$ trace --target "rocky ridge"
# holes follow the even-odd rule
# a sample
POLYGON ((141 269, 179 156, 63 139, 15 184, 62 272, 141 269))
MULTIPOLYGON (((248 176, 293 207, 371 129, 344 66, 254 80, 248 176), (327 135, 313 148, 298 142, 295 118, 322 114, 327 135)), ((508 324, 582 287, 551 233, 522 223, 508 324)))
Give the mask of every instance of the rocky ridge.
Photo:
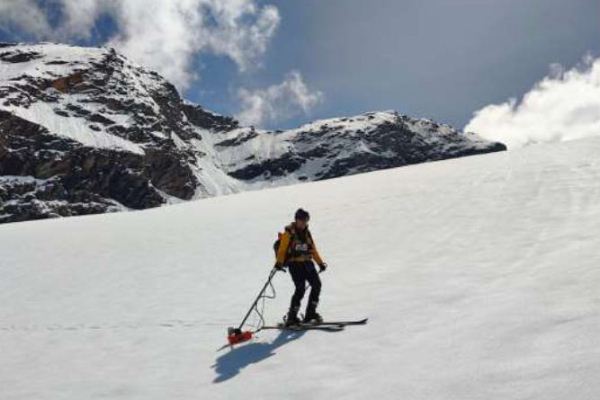
POLYGON ((412 118, 392 111, 368 113, 358 116, 317 121, 289 131, 266 131, 242 126, 233 118, 216 114, 183 100, 174 86, 156 73, 133 63, 113 50, 104 48, 84 48, 58 44, 25 45, 0 43, 0 223, 147 208, 176 202, 306 181, 319 180, 417 163, 505 150, 504 146, 429 120, 412 118))

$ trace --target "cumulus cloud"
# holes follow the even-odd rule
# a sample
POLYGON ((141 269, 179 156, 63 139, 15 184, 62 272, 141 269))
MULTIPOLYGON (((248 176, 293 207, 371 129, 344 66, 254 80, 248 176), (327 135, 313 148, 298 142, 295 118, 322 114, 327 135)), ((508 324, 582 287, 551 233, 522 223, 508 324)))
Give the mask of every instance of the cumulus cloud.
POLYGON ((252 2, 241 0, 231 0, 227 1, 217 0, 212 0, 206 3, 205 9, 215 23, 209 30, 210 34, 206 38, 208 44, 212 51, 218 54, 227 55, 235 61, 242 70, 246 70, 252 66, 266 50, 270 39, 273 35, 280 21, 279 13, 276 7, 267 5, 260 9, 252 2), (244 25, 243 21, 249 16, 253 16, 253 24, 244 25))
POLYGON ((30 34, 36 37, 40 37, 46 35, 51 29, 46 18, 46 16, 42 9, 40 9, 34 0, 4 0, 0 2, 0 22, 3 26, 16 28, 17 30, 26 31, 30 34))
POLYGON ((46 36, 67 40, 72 37, 81 38, 89 38, 92 30, 98 17, 105 13, 110 14, 111 12, 116 14, 117 8, 116 9, 117 2, 113 0, 97 1, 99 0, 79 0, 75 1, 69 0, 49 0, 57 6, 61 7, 65 17, 58 28, 50 29, 46 34, 46 36))
POLYGON ((323 96, 322 92, 308 88, 303 79, 301 74, 297 71, 292 71, 286 77, 282 83, 271 86, 265 89, 248 90, 243 88, 238 91, 238 95, 243 107, 236 117, 244 124, 248 124, 258 126, 262 126, 266 124, 279 122, 286 119, 302 114, 306 114, 323 100, 323 96))
POLYGON ((581 65, 568 71, 559 65, 552 65, 550 74, 529 91, 520 101, 513 99, 501 104, 490 105, 476 112, 473 118, 465 127, 465 131, 475 132, 488 139, 502 142, 511 148, 520 147, 533 143, 571 140, 593 136, 600 136, 600 59, 586 58, 581 65))
POLYGON ((280 17, 277 8, 270 6, 260 6, 253 0, 52 0, 48 3, 62 10, 63 18, 57 26, 51 26, 39 5, 34 0, 5 0, 0 3, 0 22, 13 25, 41 39, 68 41, 72 39, 89 38, 99 17, 109 14, 116 22, 118 31, 106 44, 114 47, 132 59, 163 74, 183 90, 198 76, 191 70, 197 54, 210 53, 226 56, 236 62, 240 70, 245 70, 257 63, 266 50, 270 40, 279 25, 280 17))

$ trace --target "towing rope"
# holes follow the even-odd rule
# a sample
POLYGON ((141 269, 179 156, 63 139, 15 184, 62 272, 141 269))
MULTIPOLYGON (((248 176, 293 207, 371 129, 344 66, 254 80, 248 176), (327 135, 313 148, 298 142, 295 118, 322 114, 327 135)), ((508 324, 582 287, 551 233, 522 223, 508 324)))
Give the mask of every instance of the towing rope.
POLYGON ((264 314, 265 304, 267 299, 276 299, 276 293, 275 288, 271 280, 268 285, 268 289, 270 290, 270 294, 267 293, 267 289, 259 298, 259 301, 254 305, 253 311, 257 314, 259 318, 259 322, 255 326, 251 326, 255 329, 254 333, 260 331, 266 323, 264 318, 264 314))

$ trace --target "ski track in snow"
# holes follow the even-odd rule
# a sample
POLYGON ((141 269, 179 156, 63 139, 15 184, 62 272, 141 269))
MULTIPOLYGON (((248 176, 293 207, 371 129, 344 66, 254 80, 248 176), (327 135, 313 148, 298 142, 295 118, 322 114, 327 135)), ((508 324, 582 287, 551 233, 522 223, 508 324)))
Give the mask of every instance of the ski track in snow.
MULTIPOLYGON (((0 396, 1 400, 109 398, 146 399, 308 399, 594 399, 600 395, 600 253, 600 139, 590 139, 407 167, 306 184, 214 198, 146 211, 4 225, 0 227, 0 396), (260 332, 253 341, 231 350, 216 350, 225 343, 226 327, 238 323, 273 265, 271 243, 299 205, 313 213, 311 225, 315 240, 330 268, 323 276, 322 312, 326 319, 370 318, 367 325, 346 328, 343 332, 260 332)), ((265 316, 269 323, 279 320, 286 310, 293 286, 288 275, 278 274, 275 279, 278 298, 267 303, 265 316)))

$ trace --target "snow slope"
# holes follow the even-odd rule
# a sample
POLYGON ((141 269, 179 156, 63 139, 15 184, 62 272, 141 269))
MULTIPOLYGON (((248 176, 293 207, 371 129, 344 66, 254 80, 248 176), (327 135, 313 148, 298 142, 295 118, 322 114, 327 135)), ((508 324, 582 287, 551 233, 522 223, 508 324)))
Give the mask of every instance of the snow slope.
MULTIPOLYGON (((600 140, 592 139, 419 165, 318 182, 209 199, 140 212, 4 225, 0 227, 0 397, 4 400, 29 399, 339 399, 594 399, 600 397, 600 254, 600 140), (298 205, 308 208, 313 214, 312 232, 330 268, 323 276, 322 313, 329 318, 370 317, 369 325, 335 333, 282 334, 262 331, 254 341, 232 350, 216 351, 225 341, 225 329, 240 319, 272 266, 271 242, 298 205)), ((286 310, 292 283, 287 275, 276 276, 277 298, 266 305, 267 321, 277 321, 286 310)))

